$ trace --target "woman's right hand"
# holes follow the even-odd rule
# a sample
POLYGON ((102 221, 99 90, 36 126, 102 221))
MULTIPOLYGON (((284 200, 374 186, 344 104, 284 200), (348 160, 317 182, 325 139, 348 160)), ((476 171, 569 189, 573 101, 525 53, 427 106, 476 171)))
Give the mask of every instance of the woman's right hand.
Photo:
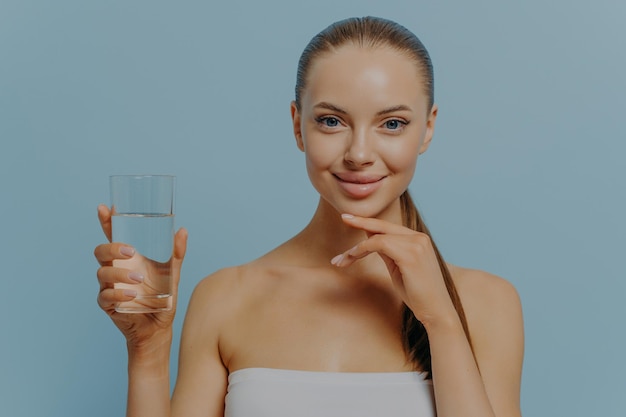
MULTIPOLYGON (((172 262, 172 308, 167 311, 152 313, 120 313, 115 311, 116 304, 120 302, 131 301, 136 297, 133 290, 113 288, 115 283, 137 284, 141 282, 133 279, 137 272, 113 266, 113 260, 122 260, 131 258, 135 253, 134 248, 123 243, 115 242, 111 243, 111 210, 106 206, 101 204, 98 208, 98 216, 103 231, 109 242, 99 245, 95 249, 94 254, 100 265, 97 275, 100 286, 98 301, 99 306, 110 316, 112 320, 125 336, 129 349, 149 348, 149 345, 167 343, 171 341, 172 333, 171 329, 176 310, 178 287, 182 263, 186 252, 187 232, 184 228, 177 231, 174 238, 174 248, 172 262)), ((150 270, 150 265, 146 265, 146 270, 150 270)))

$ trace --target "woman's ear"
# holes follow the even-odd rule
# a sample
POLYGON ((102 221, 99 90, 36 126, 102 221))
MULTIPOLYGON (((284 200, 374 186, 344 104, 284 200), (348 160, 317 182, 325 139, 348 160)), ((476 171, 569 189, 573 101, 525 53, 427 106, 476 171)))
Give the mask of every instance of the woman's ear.
POLYGON ((433 137, 434 133, 435 124, 438 112, 438 107, 435 103, 433 105, 427 119, 426 124, 426 130, 423 143, 421 145, 419 150, 419 154, 425 153, 430 144, 433 137))
POLYGON ((297 145, 300 150, 304 152, 304 145, 302 135, 301 122, 301 118, 300 113, 294 100, 293 102, 292 100, 290 108, 293 126, 293 130, 297 145))

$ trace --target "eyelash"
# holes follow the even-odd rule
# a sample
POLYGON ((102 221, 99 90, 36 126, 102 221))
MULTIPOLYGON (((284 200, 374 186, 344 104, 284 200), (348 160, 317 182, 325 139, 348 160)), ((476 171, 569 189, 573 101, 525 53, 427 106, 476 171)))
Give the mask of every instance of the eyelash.
POLYGON ((331 116, 322 116, 315 118, 315 120, 318 124, 324 128, 333 128, 338 126, 342 123, 341 122, 338 118, 331 116), (328 125, 324 123, 330 120, 334 120, 337 124, 333 126, 330 126, 328 125))
POLYGON ((400 125, 397 128, 393 129, 391 129, 387 127, 386 128, 392 131, 400 131, 404 129, 409 123, 409 122, 404 120, 398 119, 389 119, 384 122, 383 125, 384 126, 391 122, 396 122, 400 125))
MULTIPOLYGON (((316 123, 323 128, 331 129, 341 125, 341 120, 336 117, 332 116, 321 116, 315 118, 316 123), (325 123, 331 120, 337 124, 330 126, 325 123)), ((403 120, 395 118, 394 119, 390 119, 383 122, 382 126, 385 126, 385 128, 393 132, 398 132, 403 130, 410 122, 403 120), (386 127, 386 125, 391 122, 395 122, 399 124, 395 129, 386 127)))

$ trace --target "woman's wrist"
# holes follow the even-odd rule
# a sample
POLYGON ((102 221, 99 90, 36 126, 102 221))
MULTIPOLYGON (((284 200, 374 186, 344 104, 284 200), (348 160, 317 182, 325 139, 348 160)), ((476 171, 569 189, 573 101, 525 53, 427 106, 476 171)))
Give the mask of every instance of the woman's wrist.
POLYGON ((172 331, 169 329, 156 334, 148 340, 140 342, 127 341, 128 361, 129 371, 144 371, 157 374, 168 374, 172 339, 172 331))
POLYGON ((463 332, 463 326, 459 316, 455 309, 453 307, 445 313, 434 315, 422 321, 422 323, 429 337, 432 333, 441 332, 459 331, 463 332))
POLYGON ((158 338, 148 341, 151 343, 136 344, 128 343, 128 393, 127 416, 170 416, 170 377, 169 370, 171 338, 158 338))

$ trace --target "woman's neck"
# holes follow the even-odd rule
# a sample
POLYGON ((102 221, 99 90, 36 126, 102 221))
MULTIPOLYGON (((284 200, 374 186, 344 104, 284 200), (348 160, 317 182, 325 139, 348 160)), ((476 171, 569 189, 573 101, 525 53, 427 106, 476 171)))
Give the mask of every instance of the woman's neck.
MULTIPOLYGON (((330 264, 330 260, 335 256, 344 252, 368 237, 364 231, 347 226, 342 220, 341 214, 321 197, 316 211, 308 225, 294 238, 295 242, 305 248, 311 260, 316 260, 321 264, 330 264)), ((400 204, 398 199, 386 210, 376 217, 396 223, 402 223, 400 204)), ((364 258, 359 264, 368 264, 364 258)), ((380 260, 376 259, 376 264, 380 260)))

